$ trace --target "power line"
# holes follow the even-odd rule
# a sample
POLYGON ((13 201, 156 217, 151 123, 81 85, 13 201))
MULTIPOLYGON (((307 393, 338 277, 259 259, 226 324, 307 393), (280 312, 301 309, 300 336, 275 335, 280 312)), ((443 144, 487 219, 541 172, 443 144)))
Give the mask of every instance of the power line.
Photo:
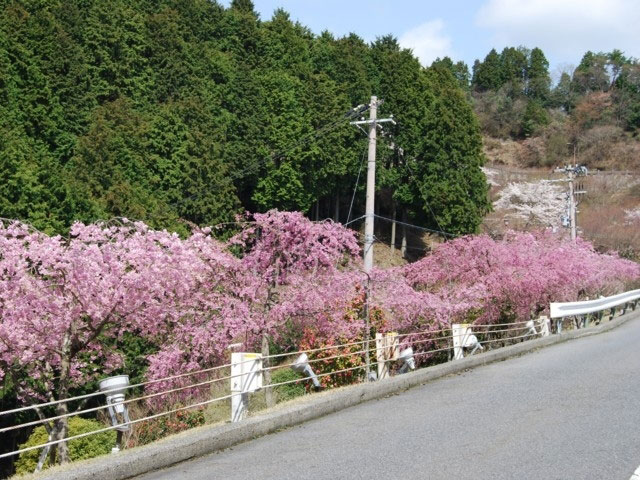
MULTIPOLYGON (((443 231, 442 227, 439 222, 438 219, 425 196, 423 197, 424 201, 427 206, 437 225, 441 232, 433 232, 436 233, 441 233, 455 236, 454 234, 450 234, 443 231)), ((405 159, 405 164, 409 170, 412 179, 415 183, 415 174, 413 170, 409 159, 405 159)), ((404 149, 396 144, 392 142, 392 147, 397 149, 397 150, 404 159, 404 149)), ((401 224, 410 225, 402 222, 396 222, 401 224)))
MULTIPOLYGON (((387 246, 390 242, 389 238, 377 235, 373 235, 373 242, 381 245, 387 246)), ((429 247, 417 247, 408 245, 404 247, 409 250, 417 251, 428 254, 432 252, 432 249, 429 247)), ((365 234, 354 230, 354 234, 359 238, 361 243, 364 243, 365 234)), ((366 218, 364 215, 351 221, 351 223, 366 218)))
POLYGON ((440 234, 445 236, 454 237, 458 237, 459 235, 448 232, 441 230, 437 230, 408 223, 386 217, 376 214, 374 214, 375 217, 381 219, 386 220, 390 222, 394 222, 398 224, 414 228, 426 232, 440 234))
POLYGON ((348 214, 347 220, 345 224, 345 226, 349 224, 350 217, 351 215, 354 202, 361 173, 364 160, 365 153, 367 152, 367 148, 366 146, 363 150, 361 157, 360 166, 358 172, 357 178, 355 184, 348 214))
MULTIPOLYGON (((349 225, 365 218, 367 217, 364 215, 361 216, 356 218, 350 221, 343 224, 345 227, 349 225)), ((359 232, 355 232, 358 233, 359 235, 359 232)))
POLYGON ((246 173, 251 171, 254 167, 263 165, 265 163, 270 160, 274 160, 283 158, 300 146, 314 139, 320 138, 341 124, 362 113, 369 109, 369 104, 365 105, 360 105, 343 114, 340 118, 320 128, 303 136, 296 142, 286 148, 286 150, 277 152, 263 159, 247 169, 239 171, 240 175, 230 175, 231 179, 235 180, 242 177, 246 173))

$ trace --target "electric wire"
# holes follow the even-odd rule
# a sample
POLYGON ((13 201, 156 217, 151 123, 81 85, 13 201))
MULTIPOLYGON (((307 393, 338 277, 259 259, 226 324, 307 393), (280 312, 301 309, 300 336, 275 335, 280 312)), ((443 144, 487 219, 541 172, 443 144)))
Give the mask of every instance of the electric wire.
POLYGON ((366 146, 362 153, 360 164, 359 168, 358 173, 354 187, 352 198, 351 200, 346 223, 344 225, 348 225, 349 223, 356 194, 362 169, 364 163, 364 159, 367 149, 366 146))
MULTIPOLYGON (((362 215, 362 216, 356 218, 350 221, 343 224, 345 227, 349 225, 365 218, 366 218, 366 215, 362 215)), ((360 235, 360 233, 359 232, 355 232, 356 235, 360 235)))
MULTIPOLYGON (((435 221, 439 229, 444 233, 442 228, 439 222, 437 217, 432 209, 430 204, 427 199, 425 195, 422 195, 422 197, 429 210, 435 221)), ((411 166, 410 161, 405 162, 405 163, 410 171, 411 177, 414 178, 414 182, 415 180, 415 175, 411 166)), ((454 234, 450 234, 448 235, 452 235, 454 234)), ((454 235, 454 237, 456 236, 458 235, 454 235)))
POLYGON ((376 214, 375 213, 373 217, 391 222, 395 222, 397 224, 407 226, 419 230, 431 233, 435 233, 454 238, 459 236, 459 235, 441 230, 432 229, 401 221, 393 219, 376 214))

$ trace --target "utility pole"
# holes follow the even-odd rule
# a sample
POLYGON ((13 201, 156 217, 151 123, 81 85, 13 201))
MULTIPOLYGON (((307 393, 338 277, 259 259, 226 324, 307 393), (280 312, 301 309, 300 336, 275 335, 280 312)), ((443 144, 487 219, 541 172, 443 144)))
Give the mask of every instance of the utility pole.
POLYGON ((566 145, 572 145, 573 149, 573 163, 568 171, 569 179, 568 177, 569 187, 569 217, 571 232, 571 240, 575 243, 577 236, 577 230, 576 209, 577 205, 576 196, 587 194, 580 184, 577 191, 574 187, 574 177, 581 174, 576 161, 577 149, 577 140, 573 142, 570 142, 566 145))
POLYGON ((365 219, 364 258, 364 272, 367 277, 367 283, 365 291, 365 303, 364 307, 365 325, 364 337, 365 363, 365 373, 366 381, 370 381, 370 360, 369 356, 370 344, 370 311, 369 307, 370 289, 370 274, 373 264, 374 221, 375 215, 375 181, 376 157, 377 127, 378 123, 390 122, 395 124, 394 118, 380 119, 377 118, 377 107, 382 104, 382 101, 378 101, 377 96, 371 96, 370 105, 370 119, 351 122, 350 123, 359 127, 365 124, 369 125, 368 138, 367 187, 366 192, 365 219))
POLYGON ((370 102, 370 116, 369 120, 364 120, 349 122, 353 125, 359 126, 365 124, 369 126, 368 136, 369 142, 368 148, 367 179, 365 219, 364 258, 364 269, 365 273, 369 274, 373 266, 374 217, 375 209, 375 183, 376 159, 377 124, 389 122, 395 124, 392 116, 382 119, 377 119, 377 107, 382 104, 382 100, 378 101, 377 96, 372 96, 370 102))
POLYGON ((372 96, 370 106, 370 120, 368 136, 369 139, 368 150, 366 200, 365 219, 364 256, 364 269, 366 273, 370 273, 373 265, 374 218, 375 198, 375 187, 376 153, 377 131, 376 121, 377 119, 377 105, 378 101, 376 96, 372 96))
POLYGON ((575 176, 574 172, 570 170, 568 179, 569 187, 569 193, 568 197, 569 207, 569 219, 571 231, 571 240, 575 243, 577 236, 577 213, 578 199, 583 197, 587 192, 584 188, 584 184, 578 181, 578 185, 574 184, 575 176))
POLYGON ((571 171, 569 174, 569 202, 570 216, 571 238, 572 242, 576 242, 576 230, 577 232, 576 223, 576 204, 574 195, 573 174, 571 171))

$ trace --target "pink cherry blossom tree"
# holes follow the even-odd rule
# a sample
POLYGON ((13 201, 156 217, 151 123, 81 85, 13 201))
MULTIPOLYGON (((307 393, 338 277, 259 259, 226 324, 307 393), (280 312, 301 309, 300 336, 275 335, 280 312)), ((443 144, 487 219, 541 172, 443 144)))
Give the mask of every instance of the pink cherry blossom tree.
MULTIPOLYGON (((252 347, 259 343, 265 356, 269 353, 268 339, 282 343, 285 324, 310 330, 318 341, 332 345, 364 335, 359 313, 365 277, 360 270, 359 247, 353 232, 333 222, 312 223, 300 213, 271 211, 246 217, 241 231, 226 244, 211 238, 208 229, 196 229, 187 239, 168 232, 151 230, 144 224, 123 219, 117 223, 74 224, 68 238, 48 236, 18 222, 0 222, 0 379, 9 375, 23 403, 67 399, 73 389, 120 366, 120 354, 108 346, 126 332, 136 333, 159 347, 148 359, 147 379, 157 379, 225 363, 227 345, 244 334, 252 347)), ((587 241, 569 242, 550 233, 510 233, 499 241, 483 235, 464 237, 444 243, 428 256, 408 266, 374 270, 371 275, 371 307, 378 315, 376 328, 404 332, 437 331, 462 318, 490 324, 504 318, 525 320, 547 308, 550 301, 572 300, 619 291, 640 277, 640 265, 612 255, 599 254, 587 241)), ((49 426, 54 439, 66 438, 67 424, 64 418, 49 426)), ((70 411, 66 401, 55 406, 57 415, 70 411)), ((174 383, 155 383, 149 390, 160 391, 174 383)), ((61 462, 69 458, 63 442, 58 457, 61 462)))
MULTIPOLYGON (((19 223, 0 225, 0 376, 11 375, 23 402, 67 399, 71 389, 116 367, 120 360, 118 354, 106 348, 107 339, 117 337, 127 330, 150 338, 165 338, 189 335, 211 344, 221 336, 230 336, 244 322, 246 305, 242 294, 247 285, 233 285, 237 261, 223 246, 200 232, 185 240, 165 231, 151 231, 143 223, 131 223, 125 219, 119 224, 72 225, 69 238, 47 236, 19 223), (203 316, 212 317, 212 311, 225 327, 202 336, 198 330, 203 316), (102 364, 100 371, 89 371, 88 362, 102 364)), ((67 418, 54 421, 50 428, 54 439, 64 439, 67 433, 67 418)), ((60 443, 57 456, 61 463, 69 460, 66 444, 60 443)), ((60 416, 69 412, 67 402, 56 404, 55 413, 60 416)), ((206 345, 194 345, 202 357, 212 355, 206 345)))
MULTIPOLYGON (((341 225, 330 221, 314 223, 299 212, 281 212, 273 210, 263 214, 254 214, 247 217, 242 231, 231 239, 230 243, 242 249, 241 264, 250 273, 259 287, 257 297, 259 301, 252 305, 262 319, 261 332, 261 351, 265 357, 269 355, 269 336, 275 334, 287 318, 304 318, 315 312, 321 315, 329 303, 334 312, 346 303, 355 286, 352 275, 343 273, 339 270, 352 268, 359 249, 354 233, 341 225)), ((271 389, 266 388, 266 404, 271 407, 274 402, 271 389)), ((265 383, 270 384, 270 370, 265 370, 265 383)))
POLYGON ((597 253, 590 244, 579 239, 575 244, 549 232, 539 233, 519 233, 511 232, 502 241, 495 240, 485 235, 464 237, 443 244, 431 255, 404 268, 404 273, 407 279, 416 290, 435 294, 442 300, 451 304, 466 305, 478 309, 481 313, 477 320, 481 322, 495 322, 506 312, 512 312, 517 318, 525 319, 546 309, 551 301, 573 301, 588 295, 592 296, 620 291, 626 282, 637 280, 640 275, 640 266, 636 263, 621 259, 615 254, 606 255, 597 253))

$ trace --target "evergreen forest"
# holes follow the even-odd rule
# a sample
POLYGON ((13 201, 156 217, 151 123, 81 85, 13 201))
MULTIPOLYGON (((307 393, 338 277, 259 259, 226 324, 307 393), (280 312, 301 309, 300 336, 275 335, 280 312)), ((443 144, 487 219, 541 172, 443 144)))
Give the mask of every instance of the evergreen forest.
POLYGON ((452 70, 439 62, 426 68, 392 36, 381 36, 370 44, 353 34, 338 39, 329 32, 315 34, 279 9, 267 20, 259 18, 250 0, 234 0, 228 8, 209 0, 2 0, 0 20, 0 217, 20 219, 47 233, 66 233, 73 222, 125 217, 184 234, 193 225, 214 225, 231 221, 243 211, 298 210, 312 219, 332 218, 343 223, 363 213, 367 136, 348 121, 368 116, 367 105, 372 94, 385 101, 378 110, 380 117, 393 115, 397 125, 387 123, 378 131, 378 214, 457 234, 475 232, 489 208, 486 179, 480 168, 484 162, 481 132, 464 85, 452 70))

